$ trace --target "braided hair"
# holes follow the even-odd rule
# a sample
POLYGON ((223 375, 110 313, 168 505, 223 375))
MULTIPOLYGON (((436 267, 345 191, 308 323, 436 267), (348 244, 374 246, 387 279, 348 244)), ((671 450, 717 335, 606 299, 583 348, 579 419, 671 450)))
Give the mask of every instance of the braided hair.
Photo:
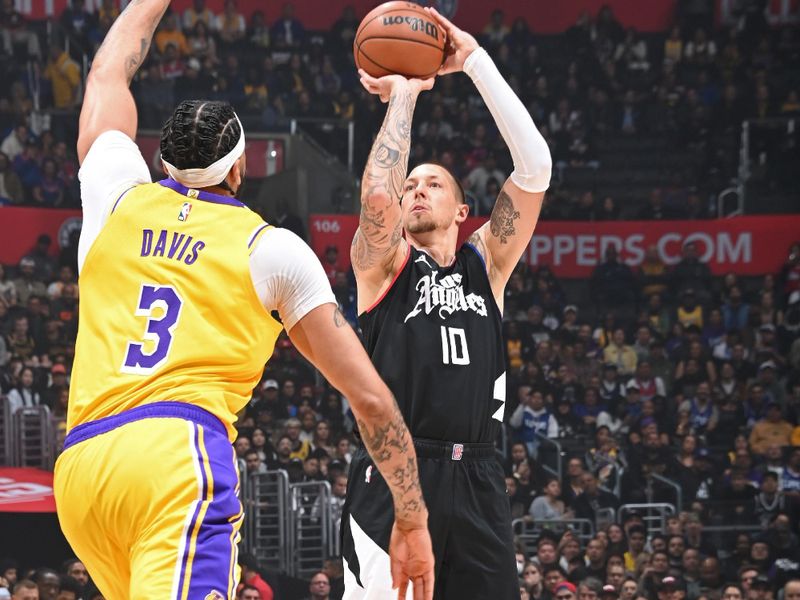
POLYGON ((233 150, 241 136, 241 128, 231 105, 225 102, 202 100, 188 100, 180 103, 162 128, 160 147, 162 157, 178 169, 206 168, 233 150))

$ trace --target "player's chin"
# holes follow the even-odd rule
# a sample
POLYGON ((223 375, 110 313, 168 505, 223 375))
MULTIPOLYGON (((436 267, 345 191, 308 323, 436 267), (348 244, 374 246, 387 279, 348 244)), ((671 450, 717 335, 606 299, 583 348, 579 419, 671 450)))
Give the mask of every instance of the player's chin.
POLYGON ((436 224, 431 215, 423 212, 421 213, 413 213, 406 218, 405 229, 408 233, 417 234, 427 233, 436 230, 436 224))

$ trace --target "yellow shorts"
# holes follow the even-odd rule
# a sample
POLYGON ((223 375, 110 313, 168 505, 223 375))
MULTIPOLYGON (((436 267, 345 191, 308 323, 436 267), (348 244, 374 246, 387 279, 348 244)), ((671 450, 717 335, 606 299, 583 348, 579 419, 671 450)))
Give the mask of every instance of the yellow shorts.
POLYGON ((222 422, 206 411, 183 402, 158 402, 75 427, 65 439, 65 450, 56 463, 54 487, 59 520, 64 534, 105 597, 116 600, 131 599, 220 600, 234 597, 239 576, 237 546, 243 515, 238 496, 238 472, 235 465, 235 455, 222 422))

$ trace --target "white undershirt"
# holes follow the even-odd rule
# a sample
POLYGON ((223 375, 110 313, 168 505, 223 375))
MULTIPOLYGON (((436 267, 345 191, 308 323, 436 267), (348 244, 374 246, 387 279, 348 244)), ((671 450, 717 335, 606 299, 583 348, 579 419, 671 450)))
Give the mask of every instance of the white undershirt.
MULTIPOLYGON (((257 295, 267 311, 277 310, 287 331, 313 309, 327 303, 337 304, 325 272, 312 250, 295 234, 285 229, 271 228, 262 235, 250 256, 250 273, 257 295)), ((103 227, 116 202, 128 190, 135 186, 151 182, 149 170, 136 144, 121 131, 107 131, 100 135, 92 145, 79 171, 83 212, 83 222, 78 251, 78 267, 80 271, 90 249, 103 227)))

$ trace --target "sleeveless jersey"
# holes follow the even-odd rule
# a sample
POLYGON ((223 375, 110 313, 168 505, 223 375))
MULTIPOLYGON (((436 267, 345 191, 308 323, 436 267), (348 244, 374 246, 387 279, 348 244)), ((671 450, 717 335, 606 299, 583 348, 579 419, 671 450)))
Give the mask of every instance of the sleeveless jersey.
POLYGON ((233 441, 235 415, 248 402, 283 327, 262 306, 250 277, 249 254, 268 225, 256 214, 235 199, 185 188, 172 180, 133 187, 115 207, 88 253, 79 278, 79 326, 68 410, 68 428, 156 401, 183 401, 208 410, 224 423, 233 441))
POLYGON ((455 261, 450 267, 439 267, 428 254, 411 247, 405 262, 386 294, 359 318, 367 351, 379 373, 393 393, 413 436, 438 440, 466 443, 494 443, 503 419, 506 388, 501 315, 492 293, 483 259, 471 244, 464 244, 457 253, 455 261))

